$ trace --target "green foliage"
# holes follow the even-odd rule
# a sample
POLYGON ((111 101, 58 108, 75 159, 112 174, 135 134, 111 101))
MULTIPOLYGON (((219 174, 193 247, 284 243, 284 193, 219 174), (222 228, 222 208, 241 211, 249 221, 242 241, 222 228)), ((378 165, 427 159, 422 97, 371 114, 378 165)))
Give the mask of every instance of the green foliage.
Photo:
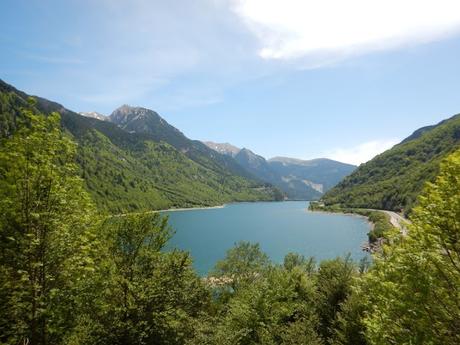
POLYGON ((238 291, 228 303, 226 312, 220 318, 216 333, 217 343, 228 344, 288 344, 302 339, 307 344, 320 344, 321 342, 315 330, 317 321, 314 311, 314 298, 316 294, 315 287, 312 279, 299 269, 288 272, 280 268, 273 268, 259 277, 253 283, 238 291))
MULTIPOLYGON (((348 296, 348 298, 340 305, 341 309, 333 323, 331 328, 332 336, 331 344, 336 345, 364 345, 368 344, 365 335, 366 328, 363 321, 366 310, 365 304, 363 303, 365 296, 358 293, 355 288, 348 296)), ((357 286, 354 282, 352 287, 357 286)))
POLYGON ((316 264, 313 258, 306 258, 302 255, 296 253, 292 253, 292 252, 287 254, 284 258, 283 265, 284 269, 290 271, 298 267, 302 268, 304 271, 310 274, 315 270, 316 264))
POLYGON ((383 254, 375 259, 375 264, 366 280, 367 297, 367 309, 365 323, 367 327, 366 334, 371 344, 458 344, 460 340, 458 329, 460 322, 460 268, 460 149, 443 161, 441 168, 441 172, 434 183, 428 185, 419 199, 419 206, 414 209, 412 217, 413 224, 409 228, 408 236, 403 238, 394 233, 393 244, 386 247, 383 254))
POLYGON ((323 338, 329 342, 333 334, 332 325, 335 320, 338 313, 341 309, 341 305, 347 298, 351 291, 352 280, 356 273, 356 267, 351 260, 349 256, 344 259, 328 260, 322 262, 317 273, 317 291, 318 291, 316 303, 317 307, 317 314, 320 320, 319 331, 323 338))
POLYGON ((213 206, 225 203, 238 201, 279 200, 283 198, 280 192, 269 185, 249 179, 236 168, 236 162, 227 162, 230 158, 222 157, 202 144, 190 140, 174 129, 169 129, 169 133, 176 133, 165 137, 159 137, 150 133, 132 133, 124 130, 112 123, 84 117, 68 110, 58 104, 37 97, 35 105, 27 104, 28 96, 0 80, 0 138, 8 138, 21 124, 21 109, 38 110, 45 114, 55 111, 61 113, 61 125, 78 144, 77 161, 87 189, 99 210, 115 214, 136 211, 199 206, 213 206), (161 140, 170 138, 172 145, 161 140))
POLYGON ((100 208, 114 213, 143 210, 155 210, 179 207, 210 206, 237 201, 274 200, 273 189, 225 171, 225 169, 212 170, 194 161, 167 143, 146 140, 141 136, 125 132, 114 125, 76 115, 66 119, 64 125, 69 128, 79 144, 78 160, 89 191, 100 208), (87 128, 82 133, 80 121, 94 121, 94 128, 87 128))
POLYGON ((435 126, 417 132, 412 136, 389 150, 379 155, 370 161, 362 165, 354 172, 326 194, 321 200, 327 205, 338 204, 342 207, 381 209, 409 212, 427 181, 433 181, 439 171, 439 165, 442 160, 460 146, 460 115, 457 115, 435 126))
POLYGON ((21 108, 29 106, 22 98, 13 93, 6 93, 0 92, 0 138, 4 137, 8 137, 16 131, 17 125, 17 119, 21 117, 21 108))
MULTIPOLYGON (((389 220, 381 213, 363 209, 343 208, 342 204, 311 204, 312 209, 353 212, 367 216, 375 225, 376 238, 383 233, 388 240, 368 271, 368 262, 357 265, 348 258, 323 261, 317 266, 312 259, 293 253, 287 254, 282 265, 274 265, 256 244, 241 242, 228 251, 226 258, 216 264, 214 280, 201 278, 194 272, 188 252, 165 251, 165 245, 173 234, 164 217, 157 213, 128 214, 103 219, 96 214, 79 173, 90 175, 85 180, 94 184, 94 192, 106 188, 100 199, 144 192, 151 193, 156 205, 173 201, 167 197, 178 191, 205 198, 209 188, 215 191, 217 180, 201 180, 196 175, 223 177, 185 156, 169 145, 146 140, 139 142, 127 133, 109 126, 100 128, 65 125, 80 142, 79 149, 60 127, 60 115, 53 113, 47 116, 37 113, 37 103, 27 103, 21 94, 2 93, 2 137, 0 144, 0 344, 58 345, 219 344, 237 345, 274 344, 336 345, 397 344, 460 344, 460 150, 456 151, 441 164, 441 171, 435 182, 428 184, 412 214, 408 235, 403 237, 396 229, 386 228, 389 220), (116 135, 108 137, 104 131, 113 131, 116 135), (80 168, 74 163, 78 156, 80 168), (198 182, 189 184, 194 177, 198 182), (26 109, 18 112, 18 106, 26 109)), ((447 123, 419 132, 401 145, 407 145, 428 137, 447 123)), ((222 191, 246 193, 239 182, 229 177, 231 183, 221 183, 222 191)), ((181 203, 191 200, 177 194, 175 200, 181 203)), ((206 199, 210 204, 218 199, 206 199)))
POLYGON ((235 290, 242 285, 252 284, 269 267, 270 263, 268 256, 260 250, 259 244, 252 244, 248 242, 240 242, 232 248, 228 250, 226 258, 218 262, 215 266, 212 276, 228 278, 231 280, 231 287, 235 290))
POLYGON ((89 300, 83 306, 79 323, 71 339, 71 344, 181 344, 194 336, 195 320, 200 312, 205 311, 210 301, 210 296, 200 279, 192 269, 190 259, 187 253, 177 251, 167 252, 161 251, 172 234, 167 224, 167 219, 155 213, 109 218, 101 229, 101 236, 105 245, 101 254, 101 261, 95 279, 89 283, 94 293, 88 296, 89 300))
MULTIPOLYGON (((217 264, 216 271, 220 273, 220 277, 250 277, 245 282, 238 285, 223 299, 216 299, 217 307, 214 318, 204 320, 205 327, 198 332, 197 339, 213 339, 208 343, 217 344, 329 344, 337 337, 335 329, 339 324, 338 318, 342 310, 342 306, 351 294, 354 279, 364 273, 349 258, 324 261, 317 267, 312 259, 293 253, 286 255, 283 265, 274 265, 267 261, 257 245, 253 245, 244 242, 238 244, 228 252, 227 258, 217 264), (239 267, 236 273, 233 267, 239 267)), ((355 339, 359 338, 359 334, 355 334, 355 330, 348 326, 346 330, 349 337, 355 339)), ((356 321, 353 315, 345 313, 350 323, 356 321)), ((222 286, 217 286, 214 290, 219 290, 222 286)), ((232 285, 232 281, 226 283, 232 285)))
POLYGON ((390 223, 390 217, 386 214, 382 212, 376 211, 359 211, 358 209, 357 213, 366 216, 373 225, 372 230, 368 234, 369 241, 374 244, 379 238, 384 238, 386 234, 394 230, 394 226, 390 223))
POLYGON ((0 229, 0 323, 0 343, 5 344, 31 343, 36 344, 59 343, 73 326, 75 320, 72 310, 75 305, 81 279, 85 279, 92 274, 94 267, 91 254, 94 249, 95 238, 92 225, 97 220, 88 196, 84 190, 82 180, 76 176, 77 168, 74 162, 75 146, 59 129, 59 114, 52 114, 46 118, 31 111, 23 111, 21 119, 23 123, 10 139, 2 142, 0 146, 0 229))

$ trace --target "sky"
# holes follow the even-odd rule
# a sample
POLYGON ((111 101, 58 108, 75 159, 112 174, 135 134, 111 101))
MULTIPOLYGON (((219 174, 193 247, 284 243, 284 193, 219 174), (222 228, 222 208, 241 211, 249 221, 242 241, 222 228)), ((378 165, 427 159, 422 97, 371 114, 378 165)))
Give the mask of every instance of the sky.
POLYGON ((363 163, 402 140, 418 128, 438 122, 460 112, 460 2, 455 0, 132 0, 1 0, 0 5, 0 78, 21 90, 56 101, 75 111, 96 111, 107 115, 123 104, 151 108, 192 139, 228 142, 239 147, 245 147, 265 157, 284 156, 306 159, 325 157, 355 164, 363 163))

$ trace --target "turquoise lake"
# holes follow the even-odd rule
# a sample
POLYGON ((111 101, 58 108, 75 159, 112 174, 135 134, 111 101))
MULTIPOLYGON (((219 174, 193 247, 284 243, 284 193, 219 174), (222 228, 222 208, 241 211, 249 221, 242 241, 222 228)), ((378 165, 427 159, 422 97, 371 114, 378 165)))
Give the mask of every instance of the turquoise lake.
POLYGON ((164 212, 169 216, 170 224, 176 232, 169 244, 169 248, 176 248, 189 251, 194 259, 194 266, 201 275, 206 275, 214 266, 217 261, 225 257, 226 251, 239 241, 248 241, 260 244, 262 250, 276 263, 281 263, 285 255, 290 252, 295 252, 321 260, 349 254, 357 260, 367 255, 360 247, 367 239, 367 233, 369 229, 369 223, 363 218, 347 215, 312 212, 307 211, 308 201, 288 201, 286 202, 266 202, 229 204, 222 208, 164 212))

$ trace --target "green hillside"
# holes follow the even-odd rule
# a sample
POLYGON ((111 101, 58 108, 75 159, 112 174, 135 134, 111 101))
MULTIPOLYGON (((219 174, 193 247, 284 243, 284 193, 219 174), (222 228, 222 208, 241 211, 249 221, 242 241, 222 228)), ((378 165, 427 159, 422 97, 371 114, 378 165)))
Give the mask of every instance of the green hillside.
POLYGON ((426 182, 434 180, 438 173, 441 160, 451 153, 460 146, 460 115, 456 115, 435 125, 422 128, 416 131, 409 137, 391 149, 379 155, 370 161, 362 165, 349 176, 323 196, 322 201, 327 205, 338 204, 345 207, 384 209, 398 211, 410 211, 416 199, 426 182))
POLYGON ((235 201, 273 200, 280 194, 270 186, 237 174, 212 157, 193 153, 198 157, 195 161, 168 143, 155 141, 149 133, 131 133, 120 128, 116 124, 82 116, 64 108, 62 105, 37 97, 35 106, 31 106, 26 100, 30 97, 0 80, 0 136, 5 138, 17 128, 21 107, 33 108, 46 114, 57 110, 61 115, 61 124, 78 144, 77 161, 88 190, 99 208, 111 212, 119 212, 176 207, 208 206, 235 201), (208 164, 200 164, 200 160, 208 164))
POLYGON ((166 142, 184 154, 192 160, 201 165, 217 172, 225 174, 229 172, 252 179, 256 176, 250 174, 237 163, 233 158, 223 154, 218 153, 208 147, 200 141, 188 139, 181 131, 171 125, 156 112, 146 108, 123 105, 115 110, 107 119, 121 128, 131 133, 134 132, 143 136, 156 142, 166 142))

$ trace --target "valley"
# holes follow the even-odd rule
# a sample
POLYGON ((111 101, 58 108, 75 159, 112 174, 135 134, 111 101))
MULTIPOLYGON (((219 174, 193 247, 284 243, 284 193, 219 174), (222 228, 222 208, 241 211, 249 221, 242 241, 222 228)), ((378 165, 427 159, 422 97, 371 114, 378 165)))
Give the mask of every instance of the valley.
POLYGON ((79 145, 77 161, 88 190, 99 208, 110 213, 119 213, 146 210, 157 210, 169 208, 212 206, 230 202, 276 200, 288 199, 295 200, 315 200, 355 169, 354 166, 325 159, 306 161, 280 157, 268 161, 246 149, 238 149, 229 145, 230 151, 215 149, 199 141, 189 139, 152 110, 124 105, 114 110, 109 117, 96 112, 76 113, 57 103, 38 97, 32 106, 28 102, 30 96, 0 80, 0 90, 4 111, 0 120, 0 132, 5 136, 11 135, 20 121, 20 109, 24 107, 39 110, 46 114, 55 111, 61 114, 63 127, 79 145))
MULTIPOLYGON (((36 334, 29 335, 27 330, 37 328, 26 320, 37 300, 60 321, 32 312, 31 319, 49 321, 60 332, 41 326, 58 344, 143 344, 147 334, 153 337, 149 344, 181 345, 216 344, 264 344, 268 336, 271 344, 296 344, 300 335, 303 344, 366 345, 371 330, 366 323, 380 321, 380 311, 394 305, 395 295, 405 308, 417 309, 420 303, 413 287, 428 281, 426 292, 434 288, 447 296, 458 277, 455 253, 458 219, 460 162, 459 158, 460 124, 458 115, 419 130, 399 144, 358 167, 328 159, 301 160, 287 157, 265 158, 244 147, 191 140, 152 110, 124 105, 105 116, 95 112, 78 114, 41 97, 32 97, 0 81, 0 185, 2 217, 0 221, 0 284, 6 308, 0 312, 0 329, 4 323, 14 330, 2 337, 14 339, 41 338, 36 334), (253 342, 242 342, 233 335, 248 329, 257 333, 253 342), (24 319, 25 331, 12 320, 24 319), (128 330, 136 340, 125 342, 128 330), (289 342, 278 341, 280 328, 283 335, 289 342), (28 283, 33 281, 31 303, 28 283), (77 341, 67 342, 68 335, 77 341)), ((438 306, 438 296, 425 296, 422 305, 438 306)), ((455 313, 456 304, 445 298, 445 305, 455 313)), ((389 309, 393 318, 399 318, 399 310, 389 309)), ((441 322, 449 333, 449 323, 441 322)), ((434 314, 443 319, 444 311, 434 314)))
POLYGON ((397 1, 229 0, 172 1, 121 0, 1 0, 0 13, 0 345, 460 345, 460 37, 460 0, 397 1))

